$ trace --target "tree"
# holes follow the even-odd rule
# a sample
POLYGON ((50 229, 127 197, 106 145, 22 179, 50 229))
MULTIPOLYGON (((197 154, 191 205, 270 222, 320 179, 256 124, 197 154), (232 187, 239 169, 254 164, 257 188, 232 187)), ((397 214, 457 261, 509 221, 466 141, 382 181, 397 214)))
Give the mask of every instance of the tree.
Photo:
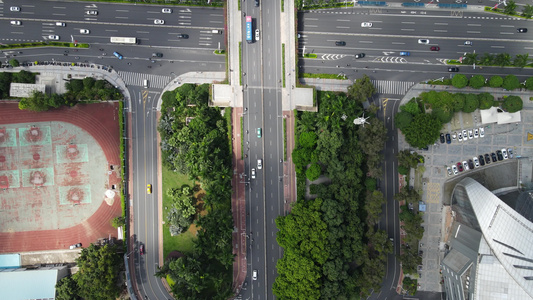
POLYGON ((12 78, 13 82, 22 83, 30 83, 34 84, 35 82, 35 74, 24 70, 21 70, 21 71, 17 73, 13 73, 12 78))
POLYGON ((445 106, 441 106, 435 107, 432 111, 432 115, 436 118, 443 124, 450 122, 453 117, 454 112, 450 105, 443 105, 445 106))
POLYGON ((398 168, 398 173, 402 175, 408 175, 410 170, 407 166, 401 165, 399 165, 398 168))
POLYGON ((19 109, 23 110, 27 110, 39 112, 48 110, 50 108, 49 103, 49 99, 48 95, 41 92, 35 90, 31 95, 30 97, 21 99, 19 103, 19 109))
POLYGON ((399 111, 395 116, 394 122, 396 127, 403 131, 411 122, 413 117, 412 116, 409 112, 405 111, 399 111))
POLYGON ((463 112, 467 113, 471 113, 475 111, 478 107, 479 109, 479 101, 476 94, 467 94, 466 93, 465 98, 466 96, 465 105, 463 109, 463 112))
POLYGON ((78 292, 79 293, 77 284, 74 280, 72 276, 68 276, 63 278, 56 284, 56 298, 54 299, 61 300, 77 300, 81 298, 78 296, 78 292))
POLYGON ((527 4, 523 7, 522 12, 522 16, 529 19, 530 18, 533 16, 533 6, 527 4))
POLYGON ((462 64, 471 65, 476 64, 478 62, 477 57, 478 57, 478 53, 467 53, 464 57, 462 63, 462 64))
POLYGON ((314 149, 316 146, 317 140, 317 136, 315 132, 310 131, 308 132, 302 132, 299 137, 299 144, 301 147, 314 149))
POLYGON ((484 86, 485 84, 485 79, 483 75, 474 75, 469 81, 469 86, 473 88, 478 89, 484 86))
POLYGON ((526 79, 525 83, 525 87, 529 90, 533 90, 533 77, 530 77, 526 79))
POLYGON ((9 59, 9 64, 13 67, 18 67, 20 65, 19 61, 13 58, 10 61, 9 59))
POLYGON ((489 86, 495 88, 501 87, 503 83, 503 78, 501 76, 495 75, 496 76, 492 76, 489 81, 489 86))
POLYGON ((400 165, 407 167, 408 169, 412 168, 416 168, 421 161, 420 160, 420 155, 416 152, 411 153, 411 151, 407 150, 401 150, 403 151, 399 151, 397 155, 398 163, 400 165))
POLYGON ((516 89, 520 87, 520 83, 518 79, 515 75, 507 75, 504 79, 504 81, 502 87, 507 90, 512 90, 516 89))
POLYGON ((528 60, 529 54, 525 53, 527 54, 518 54, 516 55, 514 60, 513 61, 513 65, 517 67, 523 68, 528 64, 528 60))
POLYGON ((510 15, 515 15, 516 13, 516 5, 515 1, 511 0, 509 1, 508 1, 506 6, 504 8, 504 13, 510 15))
POLYGON ((311 152, 309 149, 305 148, 295 148, 292 153, 292 157, 293 163, 297 166, 305 166, 311 162, 311 152))
POLYGON ((502 67, 507 66, 511 64, 511 56, 507 53, 500 53, 495 56, 494 61, 495 64, 500 66, 502 67))
POLYGON ((482 57, 479 62, 479 64, 484 65, 492 65, 494 62, 494 55, 493 55, 489 53, 484 53, 482 57))
POLYGON ((467 86, 468 82, 468 80, 465 75, 461 74, 456 74, 452 79, 452 85, 457 88, 463 88, 467 86))
POLYGON ((421 110, 419 104, 415 98, 413 98, 410 100, 405 104, 401 106, 400 105, 400 110, 403 111, 404 111, 414 116, 417 115, 421 113, 421 110))
POLYGON ((464 109, 465 101, 466 99, 464 94, 460 93, 455 93, 454 95, 453 93, 452 106, 452 107, 455 113, 456 112, 462 111, 463 107, 464 109))
POLYGON ((430 144, 432 144, 439 138, 442 125, 439 120, 432 116, 428 114, 421 114, 414 117, 411 123, 403 132, 405 135, 406 140, 411 146, 419 148, 424 148, 430 144))
POLYGON ((360 102, 364 102, 365 101, 374 94, 377 92, 374 86, 371 82, 369 77, 367 75, 363 75, 363 77, 355 80, 354 84, 348 87, 348 95, 354 99, 360 102))
POLYGON ((502 108, 506 111, 512 113, 522 110, 523 106, 523 102, 521 98, 518 96, 507 96, 504 101, 502 105, 502 108))
POLYGON ((478 97, 479 105, 479 109, 483 109, 482 110, 491 108, 493 106, 494 102, 494 96, 489 93, 485 93, 482 93, 477 96, 478 97))
POLYGON ((79 296, 85 299, 115 299, 120 295, 119 278, 120 271, 123 269, 123 261, 117 251, 118 249, 116 245, 97 246, 92 244, 88 247, 82 249, 81 254, 76 260, 80 270, 72 276, 77 283, 79 290, 79 296))
POLYGON ((67 82, 65 86, 66 86, 67 90, 77 94, 83 91, 84 86, 83 85, 83 81, 81 80, 76 80, 72 79, 68 82, 67 82))
POLYGON ((368 224, 373 225, 377 224, 379 221, 380 215, 382 212, 382 206, 385 202, 384 196, 383 196, 382 192, 378 191, 373 191, 372 193, 368 193, 366 198, 365 209, 367 213, 367 220, 368 224))
POLYGON ((306 172, 306 177, 311 181, 313 181, 319 178, 321 174, 321 167, 319 164, 315 163, 312 163, 308 168, 306 172))
POLYGON ((111 224, 114 228, 118 228, 125 225, 125 219, 121 216, 117 217, 116 217, 111 220, 111 224))
POLYGON ((370 155, 375 155, 382 151, 384 145, 387 138, 387 130, 382 121, 376 118, 370 120, 369 124, 364 127, 360 126, 358 129, 358 133, 360 141, 360 145, 361 149, 365 154, 370 155))

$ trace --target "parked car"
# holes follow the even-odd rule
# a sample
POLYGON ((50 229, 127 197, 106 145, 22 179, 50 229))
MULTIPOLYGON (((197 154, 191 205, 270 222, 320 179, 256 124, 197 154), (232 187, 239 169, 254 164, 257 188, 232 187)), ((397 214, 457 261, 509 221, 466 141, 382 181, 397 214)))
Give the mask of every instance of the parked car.
POLYGON ((457 139, 457 135, 456 132, 453 132, 452 135, 452 140, 456 140, 457 139))
POLYGON ((462 163, 460 162, 457 163, 457 167, 459 171, 459 172, 463 172, 464 169, 462 163))
POLYGON ((463 130, 462 132, 463 136, 463 140, 465 141, 468 140, 468 135, 466 130, 463 130))
POLYGON ((446 136, 446 142, 447 144, 451 144, 451 137, 449 133, 447 133, 446 136))
POLYGON ((495 153, 493 153, 495 152, 491 153, 492 162, 497 162, 498 160, 498 159, 495 153))
POLYGON ((458 173, 458 169, 456 165, 452 165, 452 170, 454 175, 457 175, 458 173))
POLYGON ((489 154, 487 154, 489 153, 485 154, 485 156, 484 156, 486 164, 490 164, 491 162, 491 158, 489 154))
POLYGON ((477 157, 473 157, 474 166, 477 168, 480 167, 480 163, 477 157))
POLYGON ((441 133, 440 136, 440 141, 441 143, 445 143, 445 137, 443 133, 441 133))
POLYGON ((433 46, 429 49, 432 51, 439 51, 440 49, 441 48, 437 46, 433 46))
POLYGON ((483 155, 479 155, 479 162, 481 166, 484 166, 485 165, 485 161, 483 155))
POLYGON ((447 170, 448 176, 452 176, 453 172, 452 174, 452 169, 449 167, 447 167, 447 170))
POLYGON ((472 159, 469 159, 468 161, 468 165, 469 169, 472 169, 470 170, 474 169, 474 164, 472 159))
POLYGON ((474 138, 473 133, 473 131, 472 130, 468 130, 468 135, 469 139, 473 139, 474 138))
POLYGON ((496 153, 498 161, 502 161, 504 158, 501 150, 497 150, 496 153))
POLYGON ((485 134, 484 127, 480 127, 479 130, 480 136, 481 138, 485 136, 485 134))
POLYGON ((71 250, 81 247, 82 245, 81 243, 77 243, 77 244, 70 245, 69 249, 71 250))
POLYGON ((469 166, 467 161, 466 160, 462 162, 463 166, 463 167, 465 170, 469 170, 469 166))
POLYGON ((478 138, 479 136, 479 131, 476 127, 474 130, 474 138, 478 138))
POLYGON ((503 156, 503 159, 507 160, 509 158, 507 152, 507 151, 504 147, 501 151, 503 156))
POLYGON ((513 152, 512 148, 509 148, 508 150, 509 158, 513 158, 513 152))
POLYGON ((458 132, 458 140, 459 142, 463 141, 462 133, 460 132, 458 132))
POLYGON ((145 250, 144 252, 144 246, 145 245, 141 244, 140 243, 139 250, 140 255, 144 255, 145 250))

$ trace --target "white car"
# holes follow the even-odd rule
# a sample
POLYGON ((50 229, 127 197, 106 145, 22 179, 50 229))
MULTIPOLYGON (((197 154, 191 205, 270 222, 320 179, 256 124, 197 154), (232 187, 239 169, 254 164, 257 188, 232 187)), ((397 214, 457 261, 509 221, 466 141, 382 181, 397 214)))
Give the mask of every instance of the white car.
POLYGON ((260 40, 260 33, 259 29, 256 29, 255 32, 255 40, 258 41, 260 40))
POLYGON ((453 174, 456 175, 458 174, 458 170, 456 165, 452 165, 453 174))
POLYGON ((507 151, 505 148, 501 150, 502 152, 502 153, 504 160, 508 159, 509 158, 508 155, 507 151))
POLYGON ((159 19, 155 19, 154 22, 154 24, 159 25, 163 25, 165 23, 164 20, 159 19))
POLYGON ((473 161, 476 168, 478 168, 480 166, 479 161, 477 157, 473 157, 473 161))
POLYGON ((452 173, 452 169, 449 167, 447 167, 447 171, 449 177, 450 176, 454 173, 452 173))
POLYGON ((480 127, 479 129, 480 137, 484 137, 485 135, 484 131, 484 127, 480 127))
POLYGON ((470 41, 466 41, 465 40, 464 45, 468 46, 472 46, 472 42, 470 41))
POLYGON ((82 245, 81 243, 77 243, 77 244, 70 245, 69 249, 71 250, 81 247, 82 245))
POLYGON ((474 130, 474 138, 478 138, 479 136, 479 131, 476 127, 474 130))
POLYGON ((58 40, 61 38, 57 35, 50 35, 49 34, 48 39, 53 40, 58 40))
POLYGON ((98 11, 90 10, 85 12, 87 13, 85 14, 90 15, 98 15, 98 11))
POLYGON ((372 27, 373 24, 370 22, 363 22, 362 24, 361 22, 361 27, 368 28, 372 27))
POLYGON ((91 32, 87 29, 80 29, 80 34, 88 34, 91 32))
POLYGON ((469 139, 473 139, 474 138, 473 133, 473 131, 472 130, 468 130, 468 135, 469 139))
POLYGON ((256 172, 255 168, 252 168, 251 171, 251 178, 254 179, 256 178, 256 172))
POLYGON ((458 141, 461 142, 463 141, 462 133, 460 132, 458 132, 458 141))
POLYGON ((257 162, 257 167, 260 171, 262 168, 262 159, 258 159, 257 162))
POLYGON ((463 163, 462 161, 463 167, 465 171, 470 169, 468 165, 467 161, 463 161, 463 163))
POLYGON ((252 276, 252 280, 257 280, 257 270, 253 270, 252 276))
POLYGON ((429 44, 429 39, 419 39, 418 42, 418 44, 427 44, 425 45, 429 44))
POLYGON ((162 11, 162 13, 172 13, 172 9, 168 8, 163 8, 162 11))
POLYGON ((12 20, 14 21, 10 21, 11 26, 12 25, 19 26, 21 25, 21 22, 17 20, 12 20))
POLYGON ((16 6, 11 6, 10 9, 10 11, 14 12, 18 12, 20 11, 20 7, 16 6))
POLYGON ((452 140, 456 140, 457 139, 457 135, 454 131, 452 134, 452 140))
POLYGON ((466 130, 463 130, 462 132, 463 136, 463 140, 465 141, 468 140, 468 135, 466 130))

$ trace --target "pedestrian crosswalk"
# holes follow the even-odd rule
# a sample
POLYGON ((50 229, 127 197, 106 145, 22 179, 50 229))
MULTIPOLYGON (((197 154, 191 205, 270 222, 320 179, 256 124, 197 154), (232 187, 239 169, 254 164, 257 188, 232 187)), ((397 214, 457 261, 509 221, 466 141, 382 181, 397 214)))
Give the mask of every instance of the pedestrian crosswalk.
POLYGON ((133 86, 143 86, 143 81, 148 79, 149 87, 152 88, 157 88, 162 89, 171 81, 171 77, 167 76, 147 74, 132 72, 126 72, 118 71, 119 76, 123 79, 126 85, 133 86))
POLYGON ((375 87, 378 94, 391 95, 405 95, 410 88, 416 83, 414 82, 397 81, 379 80, 370 80, 375 87))

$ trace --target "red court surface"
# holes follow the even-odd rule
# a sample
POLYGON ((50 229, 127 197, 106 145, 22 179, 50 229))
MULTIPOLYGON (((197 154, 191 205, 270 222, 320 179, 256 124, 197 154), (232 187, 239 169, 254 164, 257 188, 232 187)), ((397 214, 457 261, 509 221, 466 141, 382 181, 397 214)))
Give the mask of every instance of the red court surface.
POLYGON ((121 215, 119 188, 120 176, 118 106, 116 102, 82 105, 38 113, 18 110, 18 102, 0 102, 0 253, 9 253, 45 250, 68 249, 70 245, 81 242, 85 247, 101 238, 116 237, 118 232, 109 224, 112 218, 121 215), (110 193, 113 189, 116 184, 115 194, 110 193))

